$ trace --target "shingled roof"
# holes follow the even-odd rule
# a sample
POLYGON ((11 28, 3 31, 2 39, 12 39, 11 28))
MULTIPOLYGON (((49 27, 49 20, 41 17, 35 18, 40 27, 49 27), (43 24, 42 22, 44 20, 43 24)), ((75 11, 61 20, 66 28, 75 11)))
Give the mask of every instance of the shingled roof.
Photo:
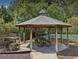
POLYGON ((50 27, 59 26, 63 26, 70 27, 71 25, 67 23, 65 23, 56 19, 46 16, 42 15, 39 16, 29 20, 16 25, 17 26, 25 26, 29 27, 27 26, 32 27, 50 27))

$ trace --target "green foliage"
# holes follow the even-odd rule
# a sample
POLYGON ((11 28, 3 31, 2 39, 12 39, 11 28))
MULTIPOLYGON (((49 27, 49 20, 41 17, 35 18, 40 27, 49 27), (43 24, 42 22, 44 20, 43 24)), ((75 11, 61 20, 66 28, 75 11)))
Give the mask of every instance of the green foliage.
POLYGON ((74 16, 70 17, 68 20, 67 18, 67 22, 71 24, 73 26, 69 28, 69 32, 72 33, 78 33, 78 18, 74 16))
POLYGON ((11 43, 9 46, 9 50, 12 51, 20 50, 19 49, 19 45, 15 43, 11 43))
POLYGON ((14 19, 10 16, 12 15, 6 14, 3 16, 3 18, 5 22, 6 23, 10 22, 14 19))
POLYGON ((0 18, 0 32, 5 32, 4 25, 4 20, 0 18))
MULTIPOLYGON (((9 9, 3 8, 5 7, 1 6, 0 11, 0 21, 1 19, 0 24, 0 32, 17 32, 18 31, 16 27, 15 26, 16 24, 30 19, 35 17, 38 16, 38 12, 42 9, 46 9, 48 11, 48 15, 53 18, 55 18, 59 20, 67 22, 67 19, 73 18, 74 16, 77 17, 78 9, 78 5, 77 7, 78 1, 79 0, 13 0, 12 3, 8 8, 9 9)), ((76 29, 75 31, 72 32, 76 33, 76 29)), ((74 22, 72 21, 71 21, 72 23, 74 22)))
POLYGON ((52 17, 63 21, 64 20, 64 16, 60 6, 59 6, 56 4, 51 4, 48 8, 49 17, 50 15, 52 17))
POLYGON ((8 51, 15 51, 19 49, 19 45, 15 43, 14 42, 16 41, 8 38, 5 38, 4 42, 3 42, 2 46, 4 46, 5 50, 8 51))
POLYGON ((5 24, 4 20, 0 19, 0 32, 3 33, 9 33, 14 32, 18 32, 18 30, 15 25, 18 23, 18 22, 14 20, 14 21, 6 23, 5 24))
POLYGON ((49 46, 50 45, 50 41, 45 39, 46 38, 37 38, 34 43, 38 46, 41 47, 45 46, 49 46))
POLYGON ((1 18, 6 22, 4 23, 12 21, 13 19, 11 15, 7 12, 7 9, 2 6, 1 5, 0 14, 0 18, 1 18))

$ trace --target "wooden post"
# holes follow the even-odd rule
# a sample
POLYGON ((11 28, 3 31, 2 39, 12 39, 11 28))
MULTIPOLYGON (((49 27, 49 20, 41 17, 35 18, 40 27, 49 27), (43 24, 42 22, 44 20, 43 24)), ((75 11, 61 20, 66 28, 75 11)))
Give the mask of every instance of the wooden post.
POLYGON ((67 44, 68 46, 69 41, 68 38, 69 40, 68 35, 68 26, 67 28, 67 44))
POLYGON ((20 34, 20 26, 19 28, 19 44, 21 39, 20 34))
POLYGON ((25 42, 25 28, 24 26, 23 36, 24 44, 25 42))
POLYGON ((58 52, 58 42, 57 31, 57 25, 56 27, 56 52, 58 52))
POLYGON ((61 38, 61 43, 63 43, 62 34, 62 32, 63 28, 61 26, 61 36, 60 40, 61 38))
POLYGON ((48 27, 48 40, 50 40, 50 29, 48 27))
POLYGON ((32 29, 30 29, 30 51, 32 51, 32 29))

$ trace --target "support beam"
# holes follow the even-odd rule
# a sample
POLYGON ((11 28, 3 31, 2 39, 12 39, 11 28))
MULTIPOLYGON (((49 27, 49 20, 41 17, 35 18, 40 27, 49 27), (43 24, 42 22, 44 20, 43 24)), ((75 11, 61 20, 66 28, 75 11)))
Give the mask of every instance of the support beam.
POLYGON ((61 38, 61 43, 63 43, 62 33, 63 29, 61 26, 61 36, 60 40, 61 38))
POLYGON ((25 28, 24 26, 23 36, 23 40, 25 44, 25 32, 26 34, 25 30, 26 32, 25 28))
POLYGON ((50 40, 50 29, 48 27, 48 40, 50 40))
POLYGON ((58 42, 57 31, 57 25, 56 27, 56 52, 58 52, 58 42))
POLYGON ((21 35, 20 34, 20 26, 19 29, 19 44, 21 40, 21 36, 20 38, 21 35))
POLYGON ((32 29, 30 29, 30 51, 32 51, 32 29))
POLYGON ((69 42, 68 31, 68 26, 67 28, 67 46, 69 42))

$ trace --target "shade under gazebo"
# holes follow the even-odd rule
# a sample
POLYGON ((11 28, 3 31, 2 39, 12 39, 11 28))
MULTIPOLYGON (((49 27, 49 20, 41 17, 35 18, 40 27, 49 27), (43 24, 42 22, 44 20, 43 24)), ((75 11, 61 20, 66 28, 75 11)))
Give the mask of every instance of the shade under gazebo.
POLYGON ((40 16, 39 14, 39 16, 29 20, 16 25, 18 27, 23 27, 30 28, 30 38, 31 42, 30 47, 32 51, 32 28, 50 28, 55 27, 56 29, 56 51, 58 51, 58 43, 57 38, 58 40, 57 35, 57 28, 60 27, 71 27, 71 25, 67 23, 65 23, 56 19, 43 15, 45 14, 43 10, 43 14, 42 12, 40 16))

